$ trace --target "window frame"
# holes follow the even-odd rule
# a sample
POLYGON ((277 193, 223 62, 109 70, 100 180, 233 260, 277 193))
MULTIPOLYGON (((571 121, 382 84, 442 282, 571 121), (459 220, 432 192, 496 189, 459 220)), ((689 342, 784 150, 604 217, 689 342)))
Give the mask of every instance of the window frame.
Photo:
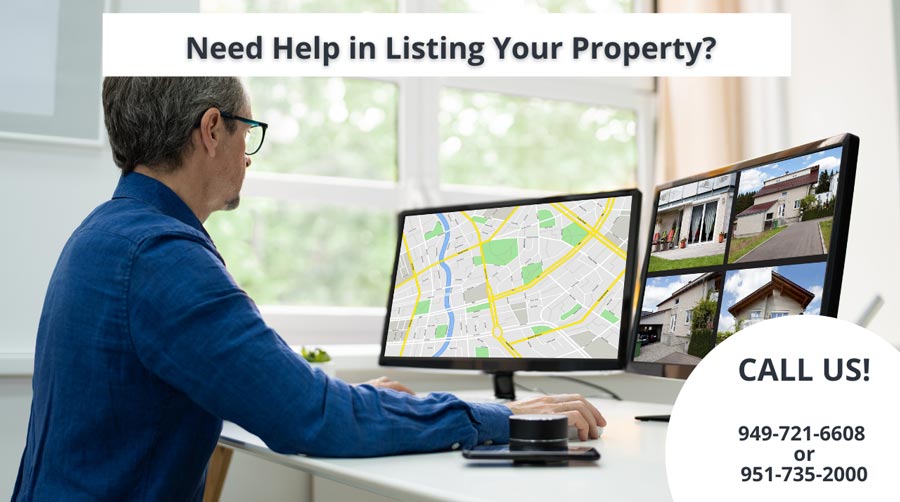
MULTIPOLYGON (((309 207, 317 207, 338 205, 391 211, 432 206, 466 204, 497 200, 547 196, 555 192, 512 188, 441 184, 439 149, 441 140, 439 119, 441 91, 444 87, 479 92, 490 92, 519 97, 566 101, 591 106, 609 106, 629 109, 635 113, 637 156, 636 186, 645 194, 653 192, 656 116, 656 78, 485 78, 456 77, 450 78, 381 77, 357 79, 394 83, 397 87, 397 181, 264 172, 251 169, 247 173, 241 195, 297 203, 309 207)), ((387 306, 364 307, 261 305, 259 309, 267 323, 291 345, 328 344, 380 344, 387 306)), ((398 0, 398 12, 439 12, 439 0, 398 0)), ((652 12, 652 1, 634 0, 635 12, 652 12)))

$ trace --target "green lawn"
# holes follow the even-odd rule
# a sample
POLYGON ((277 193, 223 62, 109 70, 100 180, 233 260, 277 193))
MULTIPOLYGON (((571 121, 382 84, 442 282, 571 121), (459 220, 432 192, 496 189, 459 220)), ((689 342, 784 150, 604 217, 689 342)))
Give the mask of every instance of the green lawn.
POLYGON ((742 238, 732 238, 730 246, 729 263, 733 263, 779 232, 787 228, 786 226, 774 228, 755 236, 742 238))
POLYGON ((654 256, 650 256, 649 271, 653 272, 689 268, 711 266, 722 265, 724 260, 724 254, 673 260, 665 259, 654 256))
POLYGON ((829 250, 833 220, 828 219, 830 220, 818 222, 821 230, 825 245, 825 252, 827 253, 829 250))

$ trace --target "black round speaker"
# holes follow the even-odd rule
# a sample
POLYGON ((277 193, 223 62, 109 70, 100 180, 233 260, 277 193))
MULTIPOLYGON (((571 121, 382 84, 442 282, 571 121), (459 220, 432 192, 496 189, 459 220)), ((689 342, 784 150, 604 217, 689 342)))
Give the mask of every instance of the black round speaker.
POLYGON ((568 418, 563 415, 513 415, 509 416, 510 435, 509 450, 566 450, 568 446, 568 418))

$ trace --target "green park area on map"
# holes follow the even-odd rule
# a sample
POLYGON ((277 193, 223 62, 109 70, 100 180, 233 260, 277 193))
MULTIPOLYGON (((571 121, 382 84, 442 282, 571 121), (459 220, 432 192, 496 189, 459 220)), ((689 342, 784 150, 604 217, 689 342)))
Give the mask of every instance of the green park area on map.
POLYGON ((539 225, 540 228, 552 228, 555 224, 555 220, 551 211, 547 210, 540 210, 536 213, 540 222, 539 225))
POLYGON ((521 270, 523 284, 527 284, 531 282, 539 276, 543 270, 542 263, 538 262, 524 266, 521 270))
POLYGON ((579 311, 582 307, 582 305, 578 304, 574 306, 568 311, 561 316, 560 320, 565 320, 573 315, 579 311))
POLYGON ((501 266, 506 265, 518 256, 518 239, 501 239, 487 242, 483 246, 485 261, 487 264, 501 266))
POLYGON ((588 232, 575 222, 562 229, 562 238, 565 242, 574 247, 578 244, 587 236, 588 232))
POLYGON ((612 323, 615 323, 619 321, 619 318, 613 313, 608 310, 604 310, 601 314, 601 318, 602 317, 612 323))
POLYGON ((429 312, 431 300, 424 300, 417 303, 414 315, 419 315, 424 314, 429 312))
POLYGON ((443 234, 443 228, 440 222, 436 222, 434 228, 430 231, 425 233, 425 239, 427 240, 439 236, 443 234))

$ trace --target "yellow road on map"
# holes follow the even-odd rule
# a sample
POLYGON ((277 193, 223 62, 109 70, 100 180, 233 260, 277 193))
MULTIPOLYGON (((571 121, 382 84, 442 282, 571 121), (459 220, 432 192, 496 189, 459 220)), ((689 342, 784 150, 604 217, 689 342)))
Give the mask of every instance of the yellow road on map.
MULTIPOLYGON (((529 289, 535 286, 552 273, 567 262, 579 252, 590 240, 585 238, 549 267, 543 271, 534 279, 526 285, 520 286, 501 293, 496 296, 499 300, 529 289)), ((609 199, 606 204, 602 213, 598 221, 591 230, 601 228, 611 212, 615 199, 609 199)))
POLYGON ((404 234, 402 238, 405 248, 406 253, 410 263, 410 266, 414 274, 417 291, 416 299, 411 313, 410 318, 400 350, 399 355, 402 356, 406 345, 414 318, 415 310, 421 297, 421 289, 418 277, 415 273, 415 268, 407 240, 404 234))
MULTIPOLYGON (((493 323, 492 335, 514 358, 522 358, 521 354, 514 348, 510 344, 503 336, 503 329, 500 325, 493 294, 489 281, 487 269, 487 262, 483 247, 484 243, 481 238, 481 234, 474 220, 464 211, 460 213, 473 225, 478 239, 482 262, 482 266, 484 274, 486 291, 493 323)), ((514 208, 490 237, 487 242, 491 240, 509 220, 513 213, 519 208, 514 208)))
POLYGON ((622 270, 619 274, 582 317, 576 321, 536 334, 511 342, 512 344, 516 344, 530 340, 541 336, 577 325, 585 321, 613 287, 621 280, 626 270, 622 270))

